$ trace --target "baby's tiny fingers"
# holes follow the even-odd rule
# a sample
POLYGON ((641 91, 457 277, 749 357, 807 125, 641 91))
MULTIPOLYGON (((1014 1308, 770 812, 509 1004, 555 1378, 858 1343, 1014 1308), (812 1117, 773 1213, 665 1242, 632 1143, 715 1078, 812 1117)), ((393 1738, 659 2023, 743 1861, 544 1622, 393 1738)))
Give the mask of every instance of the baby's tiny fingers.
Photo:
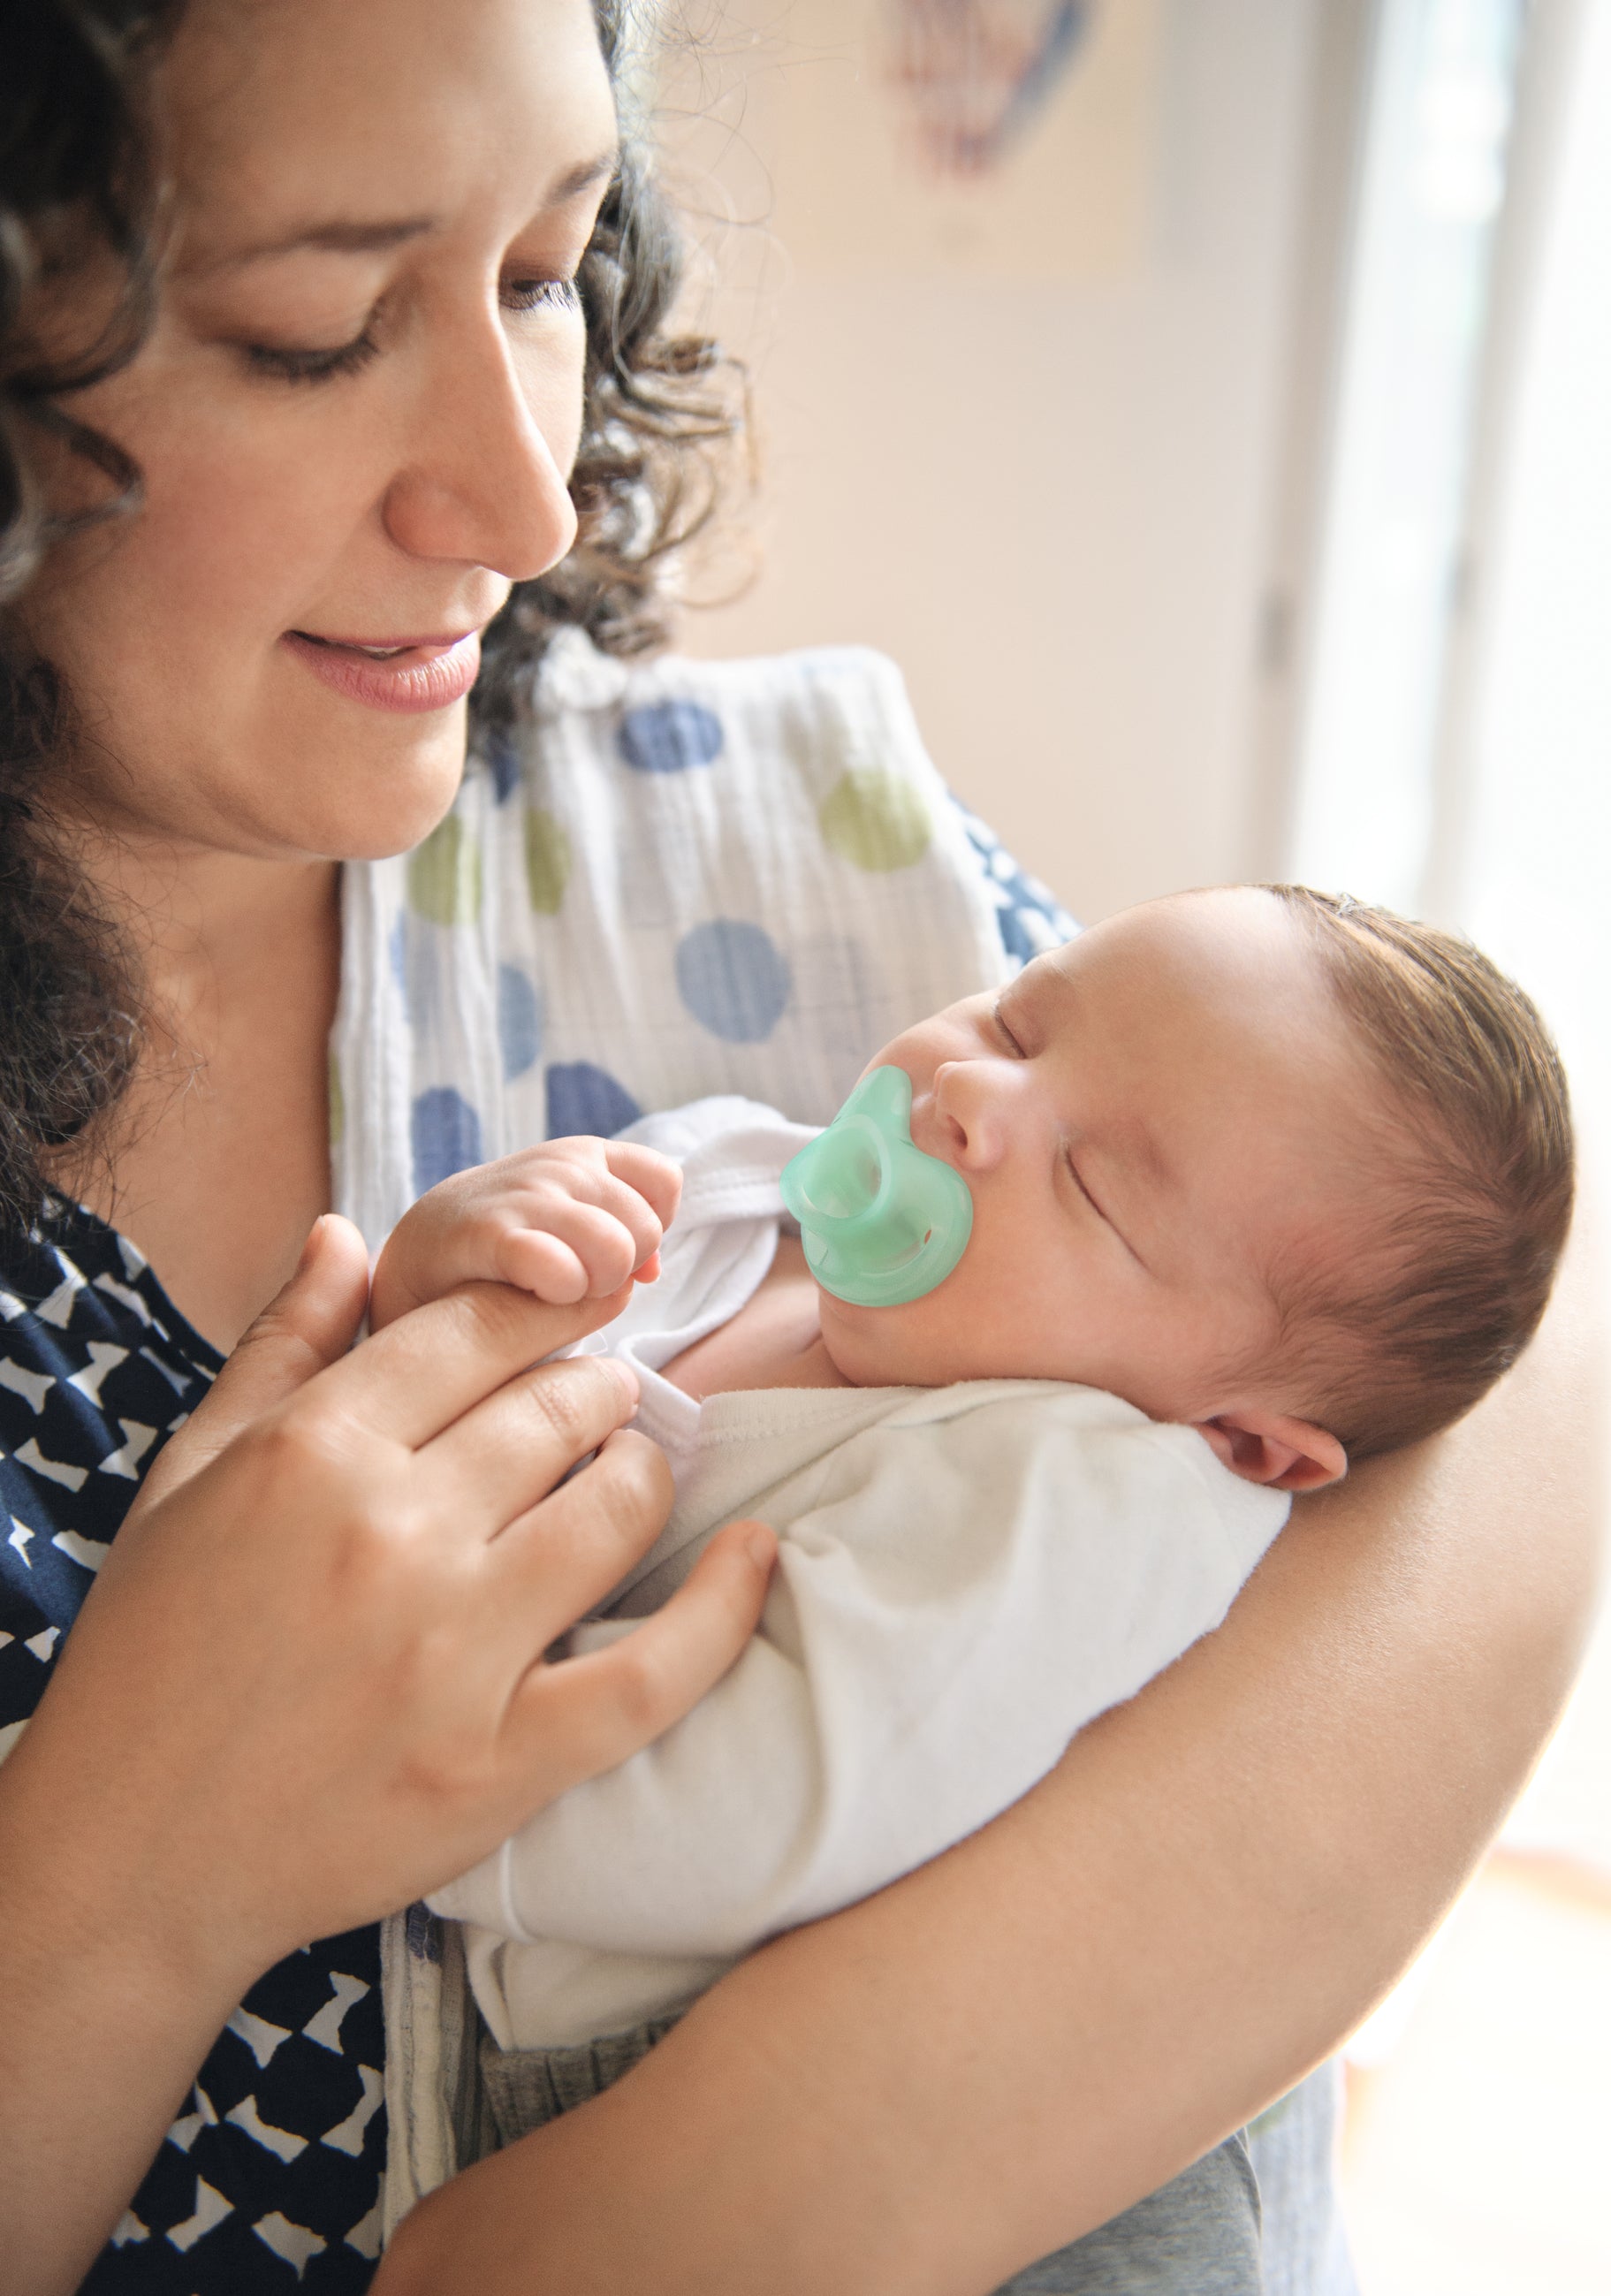
POLYGON ((670 1225, 680 1201, 683 1177, 680 1167, 668 1157, 638 1144, 610 1140, 604 1144, 605 1160, 609 1171, 647 1201, 663 1227, 670 1225))
POLYGON ((598 1290, 588 1267, 571 1245, 556 1236, 533 1228, 510 1229, 498 1239, 494 1254, 498 1277, 553 1305, 572 1305, 598 1290))

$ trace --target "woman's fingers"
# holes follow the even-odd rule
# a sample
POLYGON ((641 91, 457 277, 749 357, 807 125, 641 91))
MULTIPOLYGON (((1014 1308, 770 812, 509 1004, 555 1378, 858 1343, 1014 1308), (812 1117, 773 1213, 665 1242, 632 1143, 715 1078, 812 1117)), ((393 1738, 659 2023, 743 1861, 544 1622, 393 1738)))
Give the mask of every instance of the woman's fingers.
POLYGON ((626 1305, 629 1292, 566 1306, 550 1305, 503 1283, 471 1283, 405 1315, 331 1368, 321 1383, 323 1405, 370 1432, 416 1449, 430 1442, 478 1403, 524 1371, 606 1323, 626 1305))
POLYGON ((368 1289, 367 1255, 358 1229, 339 1215, 326 1214, 315 1223, 291 1279, 259 1314, 241 1340, 179 1438, 166 1447, 144 1478, 139 1503, 142 1511, 208 1463, 249 1424, 295 1393, 316 1374, 339 1360, 351 1346, 364 1312, 368 1289))
MULTIPOLYGON (((588 1356, 541 1365, 511 1381, 464 1414, 416 1455, 414 1488, 423 1509, 434 1517, 487 1538, 511 1531, 545 1500, 580 1459, 601 1447, 632 1417, 638 1402, 637 1384, 629 1370, 607 1357, 588 1356)), ((669 1505, 669 1490, 660 1505, 660 1521, 669 1505)))
POLYGON ((764 1524, 745 1520, 726 1527, 711 1544, 679 1592, 619 1643, 577 1659, 536 1665, 518 1687, 508 1710, 504 1735, 518 1775, 533 1789, 526 1815, 556 1794, 623 1761, 659 1735, 699 1702, 741 1653, 759 1618, 776 1553, 775 1535, 764 1524))
POLYGON ((492 1544, 487 1562, 499 1623, 495 1662, 509 1681, 516 1681, 560 1633, 606 1598, 655 1542, 675 1497, 670 1470, 658 1447, 634 1431, 624 1429, 608 1436, 588 1465, 518 1518, 492 1544))

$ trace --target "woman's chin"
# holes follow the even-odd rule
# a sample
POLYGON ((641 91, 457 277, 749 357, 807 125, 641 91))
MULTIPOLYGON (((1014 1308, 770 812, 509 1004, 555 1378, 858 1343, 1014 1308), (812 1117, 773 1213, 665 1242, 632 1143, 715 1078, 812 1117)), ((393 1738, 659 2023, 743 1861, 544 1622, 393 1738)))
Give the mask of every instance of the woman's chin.
POLYGON ((405 753, 369 759, 356 772, 350 770, 328 794, 325 832, 319 848, 333 858, 377 861, 408 851, 423 841, 448 814, 462 783, 466 754, 466 714, 462 705, 445 714, 452 723, 410 744, 405 753))

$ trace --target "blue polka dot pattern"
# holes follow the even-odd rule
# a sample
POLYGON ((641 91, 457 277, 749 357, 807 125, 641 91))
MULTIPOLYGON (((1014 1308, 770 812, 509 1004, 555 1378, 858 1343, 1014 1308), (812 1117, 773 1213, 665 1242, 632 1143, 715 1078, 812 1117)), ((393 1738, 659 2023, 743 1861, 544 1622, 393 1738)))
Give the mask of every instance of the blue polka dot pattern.
POLYGON ((496 733, 488 736, 485 753, 487 764, 492 779, 496 802, 501 806, 506 802, 519 784, 521 775, 520 755, 507 734, 496 733))
POLYGON ((643 1111, 636 1101, 616 1078, 593 1064, 585 1062, 550 1066, 545 1076, 546 1134, 552 1138, 588 1133, 609 1137, 638 1119, 643 1111))
POLYGON ((411 1140, 415 1193, 423 1193, 445 1178, 481 1160, 481 1124, 476 1111, 463 1096, 450 1087, 436 1087, 421 1093, 414 1100, 411 1114, 411 1140))
POLYGON ((638 772, 667 775, 712 762, 724 747, 721 721, 707 709, 684 699, 674 699, 627 711, 617 734, 617 750, 626 763, 638 772))
POLYGON ((431 1033, 439 1024, 438 1003, 442 975, 435 938, 438 929, 422 922, 407 911, 399 913, 388 944, 392 972, 402 994, 409 1025, 418 1036, 431 1033))
POLYGON ((761 1042, 770 1035, 789 1003, 792 984, 789 964, 766 932, 753 922, 717 918, 692 929, 678 942, 675 962, 677 988, 684 1006, 707 1030, 727 1042, 745 1044, 761 1042))
POLYGON ((956 800, 969 840, 983 865, 988 887, 996 905, 998 930, 1005 953, 1020 966, 1075 937, 1080 927, 1042 882, 1023 871, 991 830, 956 800))
POLYGON ((541 1049, 542 1013, 536 990, 524 972, 504 964, 499 967, 497 983, 497 1023, 501 1058, 504 1078, 511 1080, 527 1072, 536 1063, 541 1049))

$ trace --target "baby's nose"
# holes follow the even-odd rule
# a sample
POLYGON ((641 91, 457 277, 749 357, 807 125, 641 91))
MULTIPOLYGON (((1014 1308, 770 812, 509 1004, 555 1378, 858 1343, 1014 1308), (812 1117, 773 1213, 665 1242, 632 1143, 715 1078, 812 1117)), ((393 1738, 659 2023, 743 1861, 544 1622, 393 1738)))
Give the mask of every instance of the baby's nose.
POLYGON ((942 1063, 935 1074, 934 1100, 948 1151, 961 1170, 983 1170, 999 1160, 1007 1147, 1012 1129, 1013 1078, 1002 1072, 1003 1063, 983 1060, 965 1060, 942 1063))

